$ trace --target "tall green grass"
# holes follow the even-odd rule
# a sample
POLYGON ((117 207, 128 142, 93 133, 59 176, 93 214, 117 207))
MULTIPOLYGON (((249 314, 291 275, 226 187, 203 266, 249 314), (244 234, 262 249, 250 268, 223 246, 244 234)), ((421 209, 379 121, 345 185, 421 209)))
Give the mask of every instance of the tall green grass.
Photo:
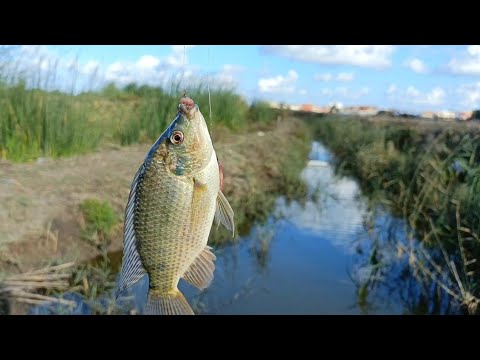
POLYGON ((258 100, 254 100, 249 109, 249 118, 256 122, 265 123, 269 123, 278 115, 278 111, 270 107, 268 103, 258 100))
POLYGON ((274 114, 269 112, 265 105, 253 104, 250 108, 246 101, 231 88, 214 85, 209 89, 206 81, 199 79, 183 84, 178 81, 173 81, 161 87, 143 86, 131 84, 119 89, 115 84, 108 84, 102 89, 76 95, 27 87, 27 81, 17 77, 12 77, 7 81, 0 76, 0 157, 20 162, 34 159, 41 156, 58 157, 84 153, 95 149, 103 143, 109 142, 125 145, 140 142, 152 142, 161 134, 175 116, 180 98, 184 91, 199 105, 209 127, 220 125, 235 131, 243 128, 252 122, 267 122, 274 119, 274 114))
POLYGON ((54 157, 82 153, 95 148, 101 139, 103 129, 99 126, 92 126, 89 122, 91 110, 91 104, 80 101, 71 96, 67 95, 27 89, 24 82, 19 82, 12 86, 4 85, 0 86, 0 157, 20 161, 24 161, 33 159, 39 156, 50 156, 54 157))
MULTIPOLYGON (((139 101, 138 111, 135 117, 127 121, 124 126, 119 128, 115 136, 122 145, 129 144, 140 141, 154 141, 166 128, 177 112, 179 100, 184 91, 179 83, 171 83, 167 88, 140 86, 133 84, 127 85, 120 94, 127 93, 137 97, 139 101)), ((210 98, 207 85, 201 84, 187 87, 186 94, 198 104, 209 128, 214 125, 220 124, 234 130, 242 129, 250 119, 247 116, 249 107, 245 100, 232 89, 224 88, 216 88, 210 89, 210 98)))

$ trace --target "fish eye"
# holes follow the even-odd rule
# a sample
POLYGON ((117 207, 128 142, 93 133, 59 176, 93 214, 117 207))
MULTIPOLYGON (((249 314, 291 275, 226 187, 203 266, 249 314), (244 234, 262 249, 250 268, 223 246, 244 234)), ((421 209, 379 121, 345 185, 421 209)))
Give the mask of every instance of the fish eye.
POLYGON ((184 136, 182 132, 177 130, 178 131, 174 131, 170 137, 170 141, 174 144, 177 145, 182 143, 184 139, 184 136))

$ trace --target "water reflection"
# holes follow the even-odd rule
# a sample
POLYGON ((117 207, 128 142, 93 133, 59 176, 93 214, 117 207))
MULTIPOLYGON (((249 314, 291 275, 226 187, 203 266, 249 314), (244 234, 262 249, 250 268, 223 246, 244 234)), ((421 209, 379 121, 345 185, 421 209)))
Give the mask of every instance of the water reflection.
MULTIPOLYGON (((357 183, 349 178, 335 176, 329 153, 320 143, 314 141, 310 157, 310 162, 301 175, 308 186, 308 200, 302 203, 288 202, 281 196, 276 200, 275 209, 266 224, 253 226, 250 234, 231 246, 215 250, 217 257, 214 281, 209 288, 200 293, 182 281, 180 287, 197 314, 444 314, 461 312, 459 305, 445 289, 455 289, 456 284, 445 273, 445 267, 440 267, 443 253, 421 247, 413 240, 408 240, 404 222, 391 216, 382 208, 368 209, 366 198, 362 198, 357 183), (432 274, 442 281, 444 288, 440 287, 438 281, 432 281, 432 274)), ((146 301, 148 281, 144 278, 125 293, 120 301, 123 307, 122 313, 140 313, 146 301)), ((91 307, 81 303, 74 313, 92 313, 91 307)), ((58 311, 35 308, 31 313, 46 313, 58 311)), ((112 298, 105 298, 104 306, 108 307, 112 298)))

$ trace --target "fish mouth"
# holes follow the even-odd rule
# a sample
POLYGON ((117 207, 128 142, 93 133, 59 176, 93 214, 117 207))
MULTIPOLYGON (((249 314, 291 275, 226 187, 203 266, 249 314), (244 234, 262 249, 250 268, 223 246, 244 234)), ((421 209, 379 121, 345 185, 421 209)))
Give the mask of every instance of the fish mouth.
POLYGON ((195 113, 198 109, 198 107, 192 99, 188 97, 183 97, 180 101, 180 103, 178 107, 179 112, 183 113, 190 121, 195 115, 195 113))

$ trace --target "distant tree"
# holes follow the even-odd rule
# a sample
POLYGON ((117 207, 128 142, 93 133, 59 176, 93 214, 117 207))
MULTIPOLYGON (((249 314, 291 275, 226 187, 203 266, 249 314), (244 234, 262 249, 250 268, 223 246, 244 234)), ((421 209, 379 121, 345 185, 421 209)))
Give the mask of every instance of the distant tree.
POLYGON ((330 108, 329 113, 334 114, 340 113, 339 112, 339 110, 337 106, 336 105, 332 105, 334 106, 330 106, 332 107, 330 108))
POLYGON ((136 94, 138 90, 138 88, 137 84, 133 83, 131 83, 127 85, 123 88, 123 91, 134 94, 136 94))
POLYGON ((480 120, 480 110, 474 110, 472 113, 471 119, 478 120, 480 120))
POLYGON ((107 84, 102 90, 103 95, 110 97, 114 97, 119 94, 119 90, 117 87, 115 83, 111 82, 112 83, 107 84))

